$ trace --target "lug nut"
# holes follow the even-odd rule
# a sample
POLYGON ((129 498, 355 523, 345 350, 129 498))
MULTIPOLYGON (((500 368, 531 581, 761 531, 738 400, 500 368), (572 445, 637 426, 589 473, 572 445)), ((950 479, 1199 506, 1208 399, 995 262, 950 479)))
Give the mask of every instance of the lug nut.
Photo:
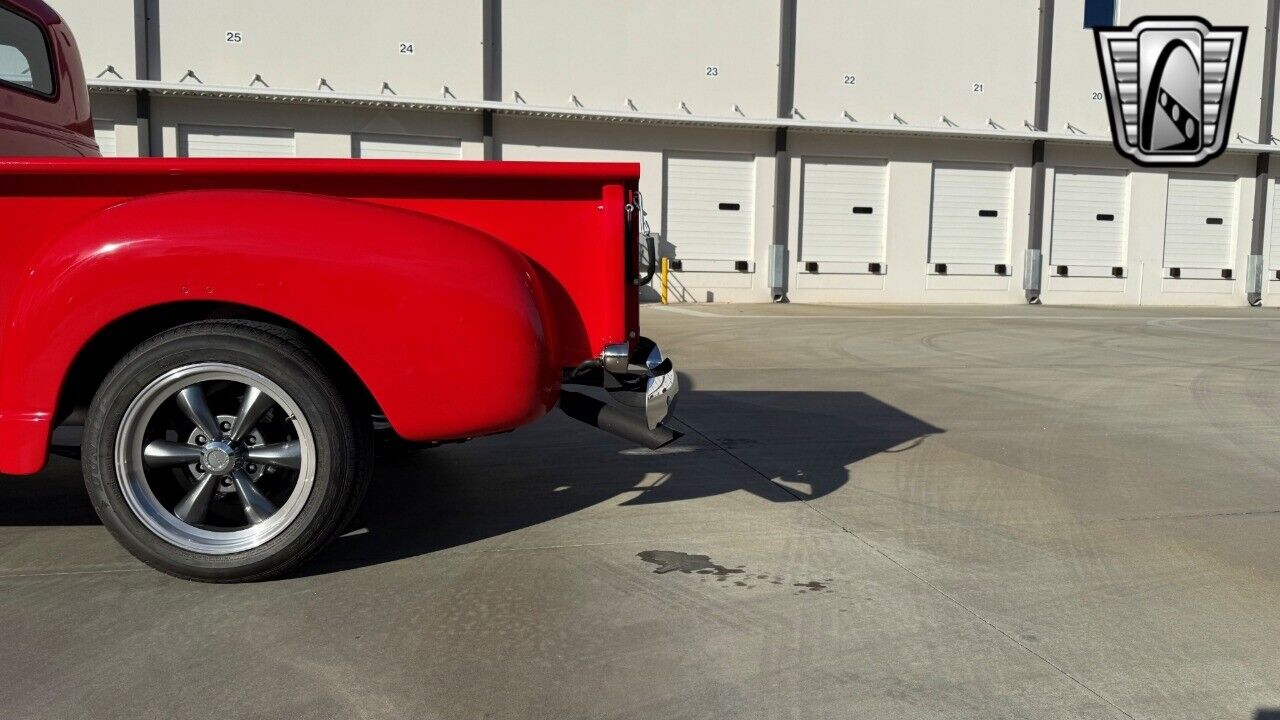
POLYGON ((197 435, 196 439, 196 443, 203 444, 207 442, 207 438, 205 436, 201 435, 197 435))
POLYGON ((227 421, 223 421, 220 425, 223 431, 229 431, 231 427, 231 423, 227 421))
POLYGON ((254 464, 249 464, 246 468, 248 472, 253 473, 257 472, 258 467, 254 464))

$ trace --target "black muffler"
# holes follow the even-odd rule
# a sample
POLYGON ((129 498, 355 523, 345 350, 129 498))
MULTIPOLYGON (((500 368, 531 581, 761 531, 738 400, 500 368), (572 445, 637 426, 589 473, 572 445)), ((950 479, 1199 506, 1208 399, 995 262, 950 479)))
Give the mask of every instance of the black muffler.
POLYGON ((652 429, 649 428, 642 413, 627 410, 581 393, 562 389, 560 397, 560 407, 566 415, 651 450, 659 449, 679 439, 683 435, 661 424, 652 429))

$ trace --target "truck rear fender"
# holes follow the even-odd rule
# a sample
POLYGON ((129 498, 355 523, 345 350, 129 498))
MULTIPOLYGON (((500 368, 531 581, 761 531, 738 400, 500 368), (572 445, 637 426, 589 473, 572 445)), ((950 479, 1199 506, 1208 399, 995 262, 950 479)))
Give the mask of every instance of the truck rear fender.
POLYGON ((217 302, 246 306, 285 318, 326 343, 358 376, 399 434, 410 440, 446 439, 507 430, 544 414, 556 402, 559 370, 552 361, 543 291, 528 259, 489 234, 437 217, 363 202, 289 192, 241 190, 200 190, 154 195, 120 203, 93 214, 47 245, 26 270, 8 314, 0 354, 0 424, 16 433, 13 452, 0 452, 0 472, 33 472, 43 465, 52 417, 66 373, 81 349, 109 324, 140 310, 177 302, 217 302))

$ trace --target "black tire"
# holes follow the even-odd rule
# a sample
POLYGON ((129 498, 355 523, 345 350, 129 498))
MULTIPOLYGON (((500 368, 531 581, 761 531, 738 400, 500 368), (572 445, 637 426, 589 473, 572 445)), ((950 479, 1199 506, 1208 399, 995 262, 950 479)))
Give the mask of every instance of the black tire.
POLYGON ((289 571, 321 550, 355 516, 368 484, 373 462, 372 431, 368 410, 351 401, 354 393, 343 394, 330 371, 312 354, 297 333, 272 325, 240 320, 198 322, 180 326, 148 339, 123 358, 107 376, 93 399, 85 425, 82 450, 85 483, 96 512, 113 536, 138 559, 170 575, 203 582, 237 582, 267 579, 289 571), (222 554, 198 553, 169 541, 150 528, 125 498, 116 458, 116 447, 127 410, 142 391, 166 373, 203 363, 218 363, 246 369, 269 379, 287 394, 306 419, 313 442, 313 475, 308 496, 294 505, 296 514, 277 534, 254 548, 222 554))

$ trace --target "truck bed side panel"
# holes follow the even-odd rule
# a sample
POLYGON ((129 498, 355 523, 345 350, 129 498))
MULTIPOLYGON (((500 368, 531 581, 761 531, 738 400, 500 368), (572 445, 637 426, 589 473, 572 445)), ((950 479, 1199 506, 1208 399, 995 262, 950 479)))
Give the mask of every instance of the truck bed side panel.
POLYGON ((324 339, 358 372, 402 436, 420 440, 471 436, 513 428, 545 412, 556 400, 559 368, 597 355, 605 344, 627 341, 635 312, 634 290, 624 277, 622 203, 637 171, 631 166, 354 161, 50 160, 0 160, 0 211, 7 219, 7 235, 0 243, 0 315, 6 323, 0 338, 0 432, 13 443, 0 449, 0 472, 31 472, 41 464, 63 374, 79 349, 99 328, 134 311, 163 303, 203 300, 244 304, 288 318, 324 339))

